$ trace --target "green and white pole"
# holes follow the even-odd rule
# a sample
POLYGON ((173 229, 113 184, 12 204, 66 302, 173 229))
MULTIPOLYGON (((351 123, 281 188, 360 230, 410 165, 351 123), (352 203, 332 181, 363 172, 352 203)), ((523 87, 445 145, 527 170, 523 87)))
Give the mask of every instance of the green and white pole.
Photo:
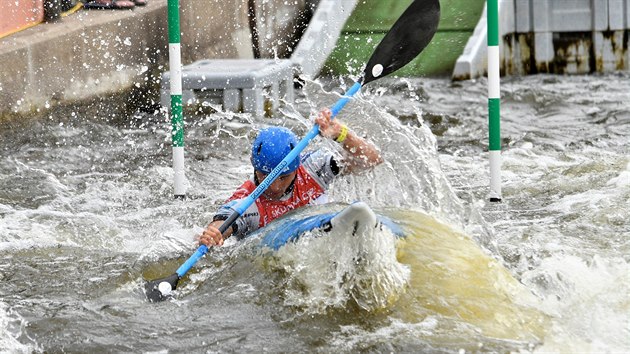
POLYGON ((487 28, 488 58, 488 99, 489 121, 489 147, 490 169, 490 193, 489 197, 491 202, 501 202, 501 149, 500 126, 500 63, 499 40, 499 15, 498 0, 487 0, 487 28))
POLYGON ((168 10, 169 55, 170 77, 170 85, 171 105, 170 109, 172 128, 173 165, 174 175, 174 196, 177 198, 185 198, 184 149, 184 126, 182 100, 182 72, 181 57, 180 34, 179 0, 168 0, 167 6, 168 10))

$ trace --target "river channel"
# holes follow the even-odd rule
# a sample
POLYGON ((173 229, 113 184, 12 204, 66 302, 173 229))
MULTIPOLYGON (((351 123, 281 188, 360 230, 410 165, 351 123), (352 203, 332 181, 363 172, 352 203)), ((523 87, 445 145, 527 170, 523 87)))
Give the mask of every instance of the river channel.
MULTIPOLYGON (((331 193, 333 204, 301 213, 334 210, 359 199, 399 223, 407 235, 400 240, 385 230, 362 242, 373 254, 365 266, 352 264, 344 236, 307 238, 276 253, 260 252, 256 244, 265 231, 211 250, 182 281, 172 300, 149 304, 143 292, 144 280, 170 275, 195 249, 194 238, 208 222, 216 209, 252 171, 247 154, 256 130, 268 124, 285 125, 302 136, 310 129, 312 113, 334 103, 347 84, 330 78, 307 83, 292 105, 282 107, 282 118, 253 119, 250 115, 207 111, 185 117, 187 199, 173 200, 169 121, 161 111, 129 113, 104 99, 87 105, 54 108, 33 118, 0 124, 0 352, 17 353, 46 352, 336 352, 427 352, 431 353, 492 352, 630 352, 630 73, 584 76, 539 75, 507 78, 502 81, 502 203, 488 202, 487 80, 458 82, 437 78, 391 78, 369 84, 337 117, 379 147, 386 162, 369 172, 336 180, 331 193)), ((316 139, 309 148, 339 149, 334 143, 316 139)))

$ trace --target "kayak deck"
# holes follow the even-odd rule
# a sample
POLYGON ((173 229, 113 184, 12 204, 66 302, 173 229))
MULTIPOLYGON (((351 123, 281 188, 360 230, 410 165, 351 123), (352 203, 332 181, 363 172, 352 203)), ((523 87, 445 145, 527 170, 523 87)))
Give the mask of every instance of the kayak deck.
POLYGON ((261 239, 261 246, 277 250, 288 243, 297 241, 303 234, 317 230, 329 232, 335 229, 347 230, 355 234, 361 232, 366 232, 379 227, 385 226, 397 236, 402 238, 403 234, 402 229, 392 220, 384 216, 378 215, 365 203, 361 202, 356 202, 337 212, 328 212, 310 216, 303 218, 288 218, 284 220, 280 220, 271 233, 270 231, 261 239))

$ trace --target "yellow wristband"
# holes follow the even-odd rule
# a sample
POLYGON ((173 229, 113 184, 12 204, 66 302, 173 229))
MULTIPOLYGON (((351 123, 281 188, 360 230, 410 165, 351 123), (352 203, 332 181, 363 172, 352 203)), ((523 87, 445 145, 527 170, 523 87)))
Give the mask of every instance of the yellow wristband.
POLYGON ((348 128, 346 125, 342 125, 340 134, 338 136, 335 140, 336 142, 341 143, 346 139, 348 132, 348 128))

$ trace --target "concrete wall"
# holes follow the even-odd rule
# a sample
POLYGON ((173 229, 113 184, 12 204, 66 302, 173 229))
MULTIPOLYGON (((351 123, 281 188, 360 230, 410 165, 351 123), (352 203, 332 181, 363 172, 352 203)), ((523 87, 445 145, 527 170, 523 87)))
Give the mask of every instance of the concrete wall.
MULTIPOLYGON (((619 70, 630 70, 630 0, 499 0, 501 74, 506 75, 517 75, 543 73, 572 74, 583 74, 595 72, 609 72, 619 70)), ((485 11, 468 42, 463 53, 458 59, 452 75, 455 80, 468 79, 486 75, 487 49, 487 28, 485 11)))
MULTIPOLYGON (((10 114, 23 114, 44 109, 61 102, 70 102, 128 90, 134 87, 158 87, 159 73, 168 70, 167 0, 150 0, 147 7, 136 7, 133 11, 121 10, 82 10, 55 23, 44 23, 0 39, 0 118, 10 114)), ((259 30, 269 42, 263 42, 264 46, 283 45, 292 34, 292 21, 303 9, 303 1, 293 1, 287 6, 283 0, 251 0, 251 4, 244 0, 180 0, 181 11, 182 57, 184 64, 203 58, 249 58, 253 56, 251 31, 249 25, 248 9, 250 5, 264 4, 259 11, 263 18, 284 18, 281 23, 275 20, 270 24, 260 20, 259 30)), ((160 101, 157 90, 148 96, 147 100, 160 101)), ((278 52, 272 47, 265 47, 266 52, 278 52)))
POLYGON ((251 6, 251 10, 255 15, 255 27, 256 42, 258 49, 260 58, 290 57, 291 53, 291 49, 295 46, 298 33, 295 32, 299 27, 298 23, 301 18, 301 13, 305 9, 307 0, 278 1, 254 1, 250 0, 251 6), (278 36, 278 33, 284 33, 284 36, 278 36))
POLYGON ((237 1, 233 0, 228 1, 224 0, 185 0, 180 2, 181 12, 182 50, 182 59, 184 63, 189 63, 199 59, 210 58, 253 58, 251 33, 248 16, 248 5, 246 0, 237 1))
POLYGON ((616 70, 628 70, 628 44, 627 33, 630 28, 630 0, 514 0, 515 33, 511 44, 517 57, 513 59, 514 74, 541 72, 570 73, 608 72, 616 70), (523 57, 523 52, 532 53, 534 65, 531 65, 529 60, 517 60, 523 57))

